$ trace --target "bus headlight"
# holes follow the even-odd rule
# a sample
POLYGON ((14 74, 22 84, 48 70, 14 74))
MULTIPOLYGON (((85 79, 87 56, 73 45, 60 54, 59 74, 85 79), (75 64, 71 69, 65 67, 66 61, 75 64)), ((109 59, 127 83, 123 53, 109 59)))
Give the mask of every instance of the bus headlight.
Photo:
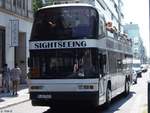
POLYGON ((30 89, 34 90, 43 89, 43 86, 31 86, 30 89))

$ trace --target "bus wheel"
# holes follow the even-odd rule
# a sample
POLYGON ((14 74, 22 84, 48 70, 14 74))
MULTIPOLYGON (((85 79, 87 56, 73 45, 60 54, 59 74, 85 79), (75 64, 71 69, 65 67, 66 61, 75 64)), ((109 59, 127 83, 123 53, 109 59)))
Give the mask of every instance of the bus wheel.
POLYGON ((104 105, 105 108, 108 108, 110 106, 111 100, 111 90, 108 86, 107 88, 106 91, 106 101, 104 105))
POLYGON ((125 90, 124 93, 126 97, 129 93, 130 91, 130 84, 128 80, 126 80, 125 85, 125 90))

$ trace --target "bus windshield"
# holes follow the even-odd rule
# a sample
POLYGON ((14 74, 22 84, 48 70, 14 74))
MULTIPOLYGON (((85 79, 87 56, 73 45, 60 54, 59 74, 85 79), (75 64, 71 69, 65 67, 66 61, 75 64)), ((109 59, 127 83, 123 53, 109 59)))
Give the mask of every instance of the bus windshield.
POLYGON ((98 28, 98 15, 97 11, 90 7, 79 7, 76 6, 72 7, 61 7, 45 9, 38 11, 35 15, 35 17, 31 35, 31 40, 64 40, 73 38, 74 39, 80 39, 97 38, 98 31, 97 26, 98 28))
POLYGON ((31 55, 32 56, 30 70, 32 76, 30 77, 32 78, 36 77, 37 78, 53 78, 51 79, 62 78, 64 79, 69 78, 82 78, 80 77, 86 78, 90 78, 97 77, 98 75, 97 67, 95 66, 99 65, 95 63, 97 63, 96 57, 96 53, 97 53, 95 49, 91 50, 93 49, 64 49, 60 50, 55 50, 37 51, 33 51, 31 55))

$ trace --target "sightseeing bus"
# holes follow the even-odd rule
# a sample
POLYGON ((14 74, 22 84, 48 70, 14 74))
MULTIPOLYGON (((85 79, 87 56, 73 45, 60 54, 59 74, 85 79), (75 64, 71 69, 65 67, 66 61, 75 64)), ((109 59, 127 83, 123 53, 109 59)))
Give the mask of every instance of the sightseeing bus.
POLYGON ((96 8, 88 4, 84 4, 78 3, 76 4, 60 4, 48 6, 42 8, 37 11, 35 15, 31 36, 29 43, 29 86, 29 92, 31 101, 33 106, 49 106, 54 107, 58 104, 63 103, 63 104, 82 103, 87 104, 93 106, 98 106, 104 104, 109 106, 111 99, 118 95, 122 93, 129 94, 130 84, 132 51, 131 50, 131 42, 122 36, 116 35, 110 30, 106 28, 106 24, 105 19, 99 12, 96 8), (111 34, 110 36, 107 34, 111 34))

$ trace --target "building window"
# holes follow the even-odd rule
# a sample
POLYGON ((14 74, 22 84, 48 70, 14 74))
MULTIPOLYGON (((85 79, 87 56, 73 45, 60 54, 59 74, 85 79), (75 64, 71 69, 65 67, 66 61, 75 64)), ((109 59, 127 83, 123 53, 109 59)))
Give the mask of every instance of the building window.
POLYGON ((23 8, 24 10, 26 6, 25 1, 26 0, 22 0, 23 4, 22 2, 23 6, 23 8))
POLYGON ((17 7, 16 6, 17 0, 13 0, 13 6, 17 7))
POLYGON ((17 3, 18 8, 21 8, 21 0, 18 0, 17 3))
POLYGON ((114 16, 111 12, 111 20, 115 19, 114 18, 114 16))
POLYGON ((24 6, 23 2, 24 4, 25 0, 13 0, 13 6, 20 8, 22 8, 22 3, 24 6))
POLYGON ((103 9, 104 10, 105 10, 105 6, 99 1, 97 1, 99 4, 103 9))

